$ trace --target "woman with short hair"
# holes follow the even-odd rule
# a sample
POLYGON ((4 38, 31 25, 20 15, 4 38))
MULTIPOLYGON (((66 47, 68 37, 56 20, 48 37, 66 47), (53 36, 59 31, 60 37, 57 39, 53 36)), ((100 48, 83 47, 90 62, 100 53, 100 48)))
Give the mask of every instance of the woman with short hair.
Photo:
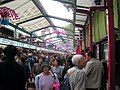
POLYGON ((51 74, 50 68, 51 70, 50 64, 49 66, 48 62, 43 62, 41 66, 42 72, 42 73, 36 76, 35 79, 36 90, 52 90, 53 87, 52 84, 56 83, 60 83, 59 82, 57 78, 55 74, 54 76, 52 72, 51 74))

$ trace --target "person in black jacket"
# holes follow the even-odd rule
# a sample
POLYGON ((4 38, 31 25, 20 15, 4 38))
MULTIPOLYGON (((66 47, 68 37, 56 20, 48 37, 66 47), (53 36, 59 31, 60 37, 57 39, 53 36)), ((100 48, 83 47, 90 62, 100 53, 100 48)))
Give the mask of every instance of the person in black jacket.
POLYGON ((25 78, 24 71, 20 65, 14 60, 16 59, 14 59, 17 52, 17 51, 16 47, 12 45, 8 45, 4 50, 4 54, 6 55, 6 60, 2 63, 0 63, 0 90, 25 90, 25 78))
POLYGON ((30 71, 29 66, 25 64, 26 62, 25 63, 26 59, 25 56, 23 56, 20 58, 21 62, 22 63, 20 63, 24 71, 25 75, 26 83, 29 81, 30 77, 30 71))
POLYGON ((63 70, 62 75, 62 82, 64 78, 64 77, 67 72, 67 70, 75 66, 73 65, 72 60, 72 54, 70 57, 69 55, 66 61, 66 64, 63 70))

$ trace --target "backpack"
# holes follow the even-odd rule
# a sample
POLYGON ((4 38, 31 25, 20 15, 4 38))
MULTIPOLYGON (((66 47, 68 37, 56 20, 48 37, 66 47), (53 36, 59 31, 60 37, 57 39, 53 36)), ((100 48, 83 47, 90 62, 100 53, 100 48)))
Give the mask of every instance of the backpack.
POLYGON ((32 71, 32 69, 34 65, 35 61, 33 57, 32 56, 28 56, 27 60, 30 71, 31 73, 32 71))
POLYGON ((39 90, 39 80, 41 76, 41 74, 40 74, 36 76, 35 79, 36 90, 39 90))
POLYGON ((61 90, 71 90, 70 87, 69 81, 69 77, 67 75, 63 80, 61 84, 61 90))
POLYGON ((75 70, 71 72, 66 74, 66 75, 61 84, 61 90, 71 90, 69 82, 69 78, 71 74, 75 71, 77 70, 75 70))

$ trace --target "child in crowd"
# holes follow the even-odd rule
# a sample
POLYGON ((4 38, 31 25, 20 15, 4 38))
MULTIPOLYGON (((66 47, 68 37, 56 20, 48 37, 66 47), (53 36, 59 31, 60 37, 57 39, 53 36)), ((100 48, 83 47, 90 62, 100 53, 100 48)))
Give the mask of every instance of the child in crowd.
POLYGON ((35 83, 33 82, 29 82, 27 85, 27 90, 35 90, 35 83))

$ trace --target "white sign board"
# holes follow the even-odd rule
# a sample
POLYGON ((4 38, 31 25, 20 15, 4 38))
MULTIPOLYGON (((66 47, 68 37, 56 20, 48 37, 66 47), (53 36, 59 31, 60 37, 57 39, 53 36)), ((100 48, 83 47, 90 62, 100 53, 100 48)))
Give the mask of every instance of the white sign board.
POLYGON ((13 45, 19 47, 27 48, 32 49, 41 50, 49 52, 61 53, 62 54, 64 52, 54 51, 56 50, 51 50, 44 48, 43 48, 33 45, 21 42, 8 39, 4 38, 0 38, 0 44, 5 45, 13 45))

